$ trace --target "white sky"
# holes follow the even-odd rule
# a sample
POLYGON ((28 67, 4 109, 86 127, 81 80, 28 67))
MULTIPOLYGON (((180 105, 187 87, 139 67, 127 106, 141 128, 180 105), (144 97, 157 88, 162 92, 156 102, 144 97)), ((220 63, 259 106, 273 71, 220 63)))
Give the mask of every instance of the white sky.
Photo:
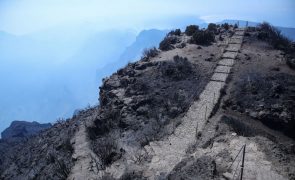
POLYGON ((144 28, 149 25, 145 23, 158 19, 172 18, 178 16, 194 16, 199 17, 207 21, 214 22, 226 19, 239 19, 253 21, 261 21, 265 20, 276 25, 292 27, 295 27, 295 0, 205 0, 114 0, 0 0, 0 30, 15 34, 23 34, 48 28, 67 23, 91 22, 103 29, 114 28, 144 28))

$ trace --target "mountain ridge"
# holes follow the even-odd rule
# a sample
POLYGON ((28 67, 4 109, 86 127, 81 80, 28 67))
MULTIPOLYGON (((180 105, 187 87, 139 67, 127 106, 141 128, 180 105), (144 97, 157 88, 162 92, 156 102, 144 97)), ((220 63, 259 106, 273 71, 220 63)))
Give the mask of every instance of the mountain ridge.
POLYGON ((33 135, 39 134, 38 133, 42 130, 44 130, 51 127, 52 125, 49 123, 45 124, 41 124, 35 121, 31 122, 25 121, 12 121, 9 127, 4 130, 1 134, 2 141, 3 140, 17 138, 27 138, 33 135))

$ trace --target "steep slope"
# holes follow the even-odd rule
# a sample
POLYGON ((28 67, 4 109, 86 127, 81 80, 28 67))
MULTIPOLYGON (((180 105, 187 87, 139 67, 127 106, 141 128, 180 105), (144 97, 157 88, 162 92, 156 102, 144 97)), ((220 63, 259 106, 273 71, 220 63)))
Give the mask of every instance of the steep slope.
POLYGON ((57 179, 176 179, 235 179, 242 174, 240 167, 243 158, 243 178, 248 179, 295 179, 295 145, 293 133, 294 123, 294 82, 295 72, 286 63, 292 54, 275 49, 268 42, 258 39, 260 31, 254 28, 238 29, 231 27, 227 30, 218 26, 211 31, 196 30, 192 37, 178 31, 170 32, 160 44, 160 49, 153 49, 137 62, 130 63, 109 77, 105 78, 100 89, 100 106, 79 112, 72 119, 58 124, 36 136, 32 137, 18 145, 5 141, 0 142, 0 161, 0 177, 7 179, 30 179, 34 178, 57 179))

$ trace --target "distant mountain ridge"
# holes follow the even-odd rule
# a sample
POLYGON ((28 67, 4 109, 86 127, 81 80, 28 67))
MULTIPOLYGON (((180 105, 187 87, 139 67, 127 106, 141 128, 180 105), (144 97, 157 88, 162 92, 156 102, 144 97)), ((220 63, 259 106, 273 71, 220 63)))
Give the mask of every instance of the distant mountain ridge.
POLYGON ((17 121, 13 121, 10 126, 1 133, 2 139, 18 138, 22 138, 31 136, 36 134, 42 130, 49 128, 52 126, 50 123, 42 124, 39 123, 34 121, 35 122, 17 121))
POLYGON ((140 59, 141 56, 144 49, 154 47, 158 47, 159 44, 169 31, 170 30, 163 30, 152 29, 148 30, 144 30, 140 32, 136 38, 136 39, 131 45, 127 47, 118 60, 104 66, 104 67, 97 69, 96 75, 96 79, 100 82, 103 78, 110 75, 127 64, 129 62, 131 62, 140 59))

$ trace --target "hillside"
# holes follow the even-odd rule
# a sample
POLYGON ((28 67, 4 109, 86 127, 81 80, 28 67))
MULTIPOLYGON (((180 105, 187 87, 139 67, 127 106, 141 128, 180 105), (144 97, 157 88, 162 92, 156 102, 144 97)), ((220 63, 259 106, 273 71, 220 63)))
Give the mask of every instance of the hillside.
POLYGON ((294 134, 295 118, 294 110, 295 100, 295 84, 294 55, 294 44, 286 40, 274 41, 270 33, 261 27, 241 29, 226 25, 216 26, 211 24, 206 31, 193 26, 188 26, 185 33, 176 30, 169 33, 160 44, 158 49, 154 48, 144 53, 140 61, 129 63, 110 76, 105 78, 99 92, 99 106, 82 110, 70 119, 56 123, 50 128, 19 143, 7 140, 0 140, 0 179, 6 179, 172 179, 231 179, 240 175, 241 151, 245 150, 244 169, 243 178, 248 179, 295 179, 295 138, 294 134))

